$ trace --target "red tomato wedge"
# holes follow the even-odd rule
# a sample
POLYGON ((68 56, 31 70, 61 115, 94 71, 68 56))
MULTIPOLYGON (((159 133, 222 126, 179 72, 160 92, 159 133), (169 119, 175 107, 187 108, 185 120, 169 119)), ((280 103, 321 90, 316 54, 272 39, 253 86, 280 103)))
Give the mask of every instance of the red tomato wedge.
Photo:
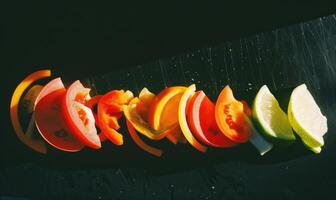
POLYGON ((40 99, 35 108, 35 120, 36 126, 38 130, 41 135, 49 144, 58 149, 63 151, 74 152, 79 151, 85 146, 81 143, 68 132, 61 112, 61 105, 62 99, 66 92, 65 88, 54 91, 40 99))
POLYGON ((64 119, 67 126, 70 132, 80 141, 84 144, 92 148, 97 149, 101 148, 101 142, 99 137, 97 134, 97 130, 95 126, 95 121, 94 116, 90 108, 84 105, 85 103, 90 97, 89 95, 90 89, 83 86, 78 80, 71 84, 66 93, 63 99, 62 106, 62 110, 64 119))
POLYGON ((230 147, 235 146, 235 143, 229 139, 223 134, 221 132, 216 123, 215 118, 215 106, 213 102, 207 97, 203 91, 198 91, 192 98, 188 104, 187 109, 188 109, 187 113, 187 117, 188 125, 196 138, 205 144, 215 147, 227 148, 230 147))
POLYGON ((219 128, 224 135, 233 141, 237 143, 244 143, 248 141, 251 135, 251 129, 250 124, 246 122, 245 118, 248 112, 245 104, 239 101, 234 98, 233 93, 230 87, 226 86, 221 92, 217 100, 215 108, 215 116, 216 122, 219 128))
POLYGON ((51 81, 46 85, 42 89, 36 99, 35 104, 35 123, 38 130, 41 135, 49 144, 58 149, 64 151, 75 152, 80 150, 85 146, 81 143, 68 132, 61 112, 61 108, 62 98, 65 96, 66 90, 60 78, 56 78, 51 81))
POLYGON ((122 107, 123 105, 128 103, 129 101, 133 96, 133 94, 129 91, 117 90, 113 90, 101 97, 98 103, 98 121, 99 127, 104 135, 113 143, 116 145, 122 145, 123 143, 123 135, 117 131, 120 127, 118 121, 121 118, 123 109, 122 107))
POLYGON ((35 101, 35 105, 34 103, 35 107, 37 103, 44 97, 57 90, 61 89, 65 89, 64 85, 60 77, 56 78, 47 83, 42 89, 38 95, 35 101))

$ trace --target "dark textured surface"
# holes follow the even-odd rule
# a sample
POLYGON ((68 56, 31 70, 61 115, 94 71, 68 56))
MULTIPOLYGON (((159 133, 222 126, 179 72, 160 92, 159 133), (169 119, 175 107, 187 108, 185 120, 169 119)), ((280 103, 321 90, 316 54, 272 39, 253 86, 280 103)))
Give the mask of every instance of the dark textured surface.
MULTIPOLYGON (((259 157, 254 149, 247 144, 231 150, 213 150, 204 155, 195 151, 188 145, 176 147, 167 143, 159 144, 165 147, 165 155, 158 159, 139 151, 128 137, 126 148, 117 148, 107 143, 99 153, 89 150, 76 154, 67 154, 54 151, 47 158, 30 152, 23 155, 27 162, 2 168, 0 174, 0 196, 13 196, 44 199, 48 196, 57 199, 261 199, 310 199, 323 198, 333 199, 332 192, 336 185, 335 135, 336 87, 336 17, 332 15, 304 23, 229 42, 209 48, 197 49, 177 56, 161 59, 126 70, 82 80, 87 84, 92 86, 98 94, 113 89, 130 89, 136 94, 145 86, 156 92, 167 86, 179 84, 186 85, 196 82, 198 89, 204 90, 214 100, 222 87, 229 83, 239 98, 246 98, 250 101, 262 84, 267 84, 280 100, 285 108, 288 101, 288 91, 301 83, 306 83, 323 111, 328 117, 329 130, 325 137, 326 144, 321 154, 314 155, 305 150, 300 142, 290 147, 275 149, 264 157, 259 157)), ((3 157, 10 157, 7 151, 3 157)), ((13 147, 8 149, 14 151, 13 147)))

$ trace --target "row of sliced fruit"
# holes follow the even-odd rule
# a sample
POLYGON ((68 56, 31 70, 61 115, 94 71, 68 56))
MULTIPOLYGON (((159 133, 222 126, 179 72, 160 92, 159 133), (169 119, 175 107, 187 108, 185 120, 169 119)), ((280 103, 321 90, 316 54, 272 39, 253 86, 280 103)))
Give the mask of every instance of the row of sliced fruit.
POLYGON ((35 126, 44 140, 52 146, 60 150, 71 152, 81 151, 85 146, 95 149, 101 148, 103 141, 108 140, 117 145, 124 145, 123 134, 119 133, 120 128, 119 119, 125 115, 127 129, 134 142, 142 149, 156 156, 161 156, 162 150, 147 144, 143 139, 160 140, 165 138, 175 144, 180 143, 188 143, 201 152, 206 152, 207 148, 230 148, 250 141, 262 155, 272 149, 273 144, 286 143, 292 143, 296 138, 292 128, 302 140, 305 145, 315 153, 319 153, 324 144, 323 136, 327 131, 327 119, 321 112, 317 104, 304 83, 293 90, 288 107, 288 116, 280 107, 276 99, 269 90, 266 85, 261 88, 255 98, 252 111, 245 101, 236 100, 230 87, 226 85, 219 95, 215 103, 210 100, 202 90, 197 91, 194 83, 188 87, 176 86, 165 88, 157 96, 144 87, 136 98, 131 91, 113 90, 103 95, 90 96, 90 88, 85 88, 80 81, 76 81, 66 88, 60 78, 53 79, 44 86, 34 85, 21 100, 23 94, 32 83, 39 79, 51 76, 50 70, 42 70, 31 74, 19 84, 13 95, 11 103, 11 118, 14 129, 19 138, 26 144, 38 152, 47 153, 46 144, 42 141, 32 140, 30 136, 35 126), (26 132, 22 129, 18 113, 19 103, 23 102, 28 112, 33 114, 26 132))

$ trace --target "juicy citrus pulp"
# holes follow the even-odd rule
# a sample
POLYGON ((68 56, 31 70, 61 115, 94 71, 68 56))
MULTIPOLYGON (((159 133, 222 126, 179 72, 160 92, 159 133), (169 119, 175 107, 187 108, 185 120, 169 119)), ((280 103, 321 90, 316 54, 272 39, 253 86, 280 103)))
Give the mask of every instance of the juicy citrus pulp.
POLYGON ((319 108, 310 92, 308 90, 305 84, 302 84, 294 89, 291 95, 289 104, 288 109, 288 114, 289 120, 292 126, 295 131, 301 138, 305 145, 315 152, 319 152, 321 150, 318 148, 324 145, 323 135, 328 131, 327 123, 327 119, 321 112, 320 108, 319 108))
POLYGON ((282 141, 290 142, 295 140, 295 136, 293 132, 287 116, 285 112, 281 108, 278 102, 266 85, 265 85, 260 88, 254 100, 253 107, 253 117, 260 126, 262 130, 261 131, 270 139, 277 142, 282 141))

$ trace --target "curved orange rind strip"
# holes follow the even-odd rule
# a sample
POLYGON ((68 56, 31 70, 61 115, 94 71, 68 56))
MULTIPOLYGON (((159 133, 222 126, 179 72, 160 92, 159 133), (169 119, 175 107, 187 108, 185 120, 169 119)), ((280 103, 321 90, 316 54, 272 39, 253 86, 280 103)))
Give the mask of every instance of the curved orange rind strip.
POLYGON ((41 70, 33 73, 27 76, 15 89, 11 99, 10 108, 10 116, 13 128, 18 138, 25 144, 36 151, 45 154, 47 153, 47 149, 46 145, 44 141, 35 141, 26 136, 24 130, 23 132, 22 128, 18 115, 18 109, 20 100, 22 95, 27 88, 34 82, 38 80, 43 78, 50 77, 51 75, 51 71, 49 70, 41 70))

